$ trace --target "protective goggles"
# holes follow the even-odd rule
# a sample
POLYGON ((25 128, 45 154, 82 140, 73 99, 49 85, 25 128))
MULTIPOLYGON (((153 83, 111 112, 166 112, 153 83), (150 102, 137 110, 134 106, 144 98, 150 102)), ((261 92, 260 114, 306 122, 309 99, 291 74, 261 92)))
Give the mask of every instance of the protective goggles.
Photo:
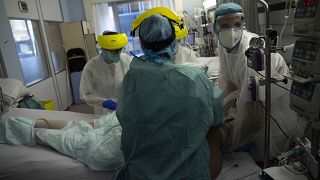
POLYGON ((216 21, 215 22, 215 27, 217 32, 224 30, 233 29, 242 29, 245 23, 244 20, 244 15, 241 13, 237 13, 235 14, 229 14, 222 16, 217 17, 216 21))
POLYGON ((99 35, 97 38, 98 45, 102 48, 108 50, 116 50, 116 51, 120 50, 128 43, 128 39, 126 35, 127 34, 117 34, 115 35, 99 35))
POLYGON ((131 36, 135 37, 135 31, 141 24, 144 20, 154 14, 159 14, 165 17, 171 22, 173 26, 176 26, 180 28, 180 30, 183 30, 185 28, 183 22, 183 21, 179 16, 169 9, 165 7, 157 7, 155 8, 149 9, 149 10, 145 12, 140 15, 133 21, 132 26, 131 36))

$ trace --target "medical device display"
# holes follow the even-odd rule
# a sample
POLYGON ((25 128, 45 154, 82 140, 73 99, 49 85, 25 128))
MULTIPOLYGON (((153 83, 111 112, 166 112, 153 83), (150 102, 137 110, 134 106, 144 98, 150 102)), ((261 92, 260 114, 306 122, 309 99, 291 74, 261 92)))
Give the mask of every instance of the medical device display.
POLYGON ((264 51, 262 49, 258 48, 251 47, 245 51, 245 54, 247 58, 247 63, 248 67, 249 67, 257 71, 261 71, 264 70, 264 51))
POLYGON ((293 35, 302 37, 296 41, 292 57, 292 70, 289 78, 293 80, 290 93, 290 107, 305 119, 311 122, 312 130, 311 144, 310 148, 306 148, 302 143, 297 145, 304 150, 297 154, 300 158, 302 163, 308 170, 313 179, 319 179, 319 149, 320 127, 320 49, 320 10, 319 12, 320 4, 320 0, 299 0, 297 5, 293 27, 293 35))
POLYGON ((301 83, 294 81, 293 81, 291 89, 290 100, 290 108, 291 108, 306 117, 311 118, 314 120, 316 120, 320 121, 320 83, 308 82, 310 83, 301 83))
POLYGON ((300 39, 296 41, 295 46, 293 53, 292 60, 292 69, 294 74, 300 77, 312 80, 316 80, 319 79, 320 73, 320 40, 306 39, 300 39))
POLYGON ((319 12, 320 4, 320 0, 300 0, 297 5, 296 11, 295 14, 295 19, 293 27, 293 33, 296 37, 297 36, 320 37, 320 10, 319 12))

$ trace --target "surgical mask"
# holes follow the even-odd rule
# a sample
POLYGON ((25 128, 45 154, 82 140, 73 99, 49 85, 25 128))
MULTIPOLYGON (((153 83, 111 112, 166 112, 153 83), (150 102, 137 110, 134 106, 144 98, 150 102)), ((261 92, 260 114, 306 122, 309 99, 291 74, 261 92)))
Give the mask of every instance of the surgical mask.
POLYGON ((116 63, 120 61, 120 52, 112 52, 102 49, 101 56, 103 60, 107 62, 116 63))
POLYGON ((228 49, 232 49, 239 44, 240 40, 241 40, 242 34, 243 33, 242 29, 234 29, 230 28, 232 29, 228 29, 220 31, 218 35, 219 41, 222 46, 228 49))

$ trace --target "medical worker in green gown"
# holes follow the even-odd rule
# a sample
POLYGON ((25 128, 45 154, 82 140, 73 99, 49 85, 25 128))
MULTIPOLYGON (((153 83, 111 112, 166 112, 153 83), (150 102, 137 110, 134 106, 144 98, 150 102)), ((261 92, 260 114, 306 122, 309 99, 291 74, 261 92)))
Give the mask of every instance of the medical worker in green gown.
POLYGON ((219 146, 209 146, 206 137, 209 128, 220 125, 223 121, 223 104, 222 91, 213 85, 209 80, 204 70, 200 68, 175 64, 172 61, 176 52, 176 39, 173 26, 176 22, 169 18, 157 14, 153 14, 142 21, 139 27, 139 36, 144 56, 134 58, 127 73, 124 78, 122 87, 118 101, 117 112, 117 117, 122 128, 121 147, 124 156, 125 164, 115 172, 113 179, 120 180, 124 179, 136 180, 140 179, 167 180, 187 179, 194 180, 207 180, 217 176, 217 172, 210 174, 211 167, 215 165, 214 161, 220 159, 210 155, 210 150, 219 155, 219 146))

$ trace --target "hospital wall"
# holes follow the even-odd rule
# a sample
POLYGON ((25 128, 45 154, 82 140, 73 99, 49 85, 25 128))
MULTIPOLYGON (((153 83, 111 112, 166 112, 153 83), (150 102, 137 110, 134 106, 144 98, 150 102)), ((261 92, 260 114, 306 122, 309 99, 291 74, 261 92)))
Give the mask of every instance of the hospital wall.
POLYGON ((45 61, 46 66, 48 66, 49 72, 48 76, 36 83, 30 85, 28 88, 35 96, 41 100, 53 100, 55 103, 55 110, 64 110, 72 104, 72 97, 67 69, 57 72, 54 70, 52 58, 48 53, 50 50, 46 41, 46 34, 44 30, 44 21, 51 22, 59 22, 77 20, 85 20, 84 15, 82 1, 72 0, 25 0, 29 8, 28 12, 23 12, 19 9, 17 0, 0 0, 0 22, 1 26, 0 31, 0 45, 1 55, 0 59, 4 69, 8 78, 14 78, 19 80, 25 82, 23 71, 21 67, 16 45, 12 32, 9 20, 12 19, 26 19, 35 20, 39 25, 39 30, 42 34, 42 40, 45 52, 45 57, 40 61, 45 61), (80 11, 75 10, 79 7, 80 11))
POLYGON ((63 13, 63 18, 64 22, 75 21, 82 20, 86 20, 82 0, 60 0, 62 15, 63 13))

